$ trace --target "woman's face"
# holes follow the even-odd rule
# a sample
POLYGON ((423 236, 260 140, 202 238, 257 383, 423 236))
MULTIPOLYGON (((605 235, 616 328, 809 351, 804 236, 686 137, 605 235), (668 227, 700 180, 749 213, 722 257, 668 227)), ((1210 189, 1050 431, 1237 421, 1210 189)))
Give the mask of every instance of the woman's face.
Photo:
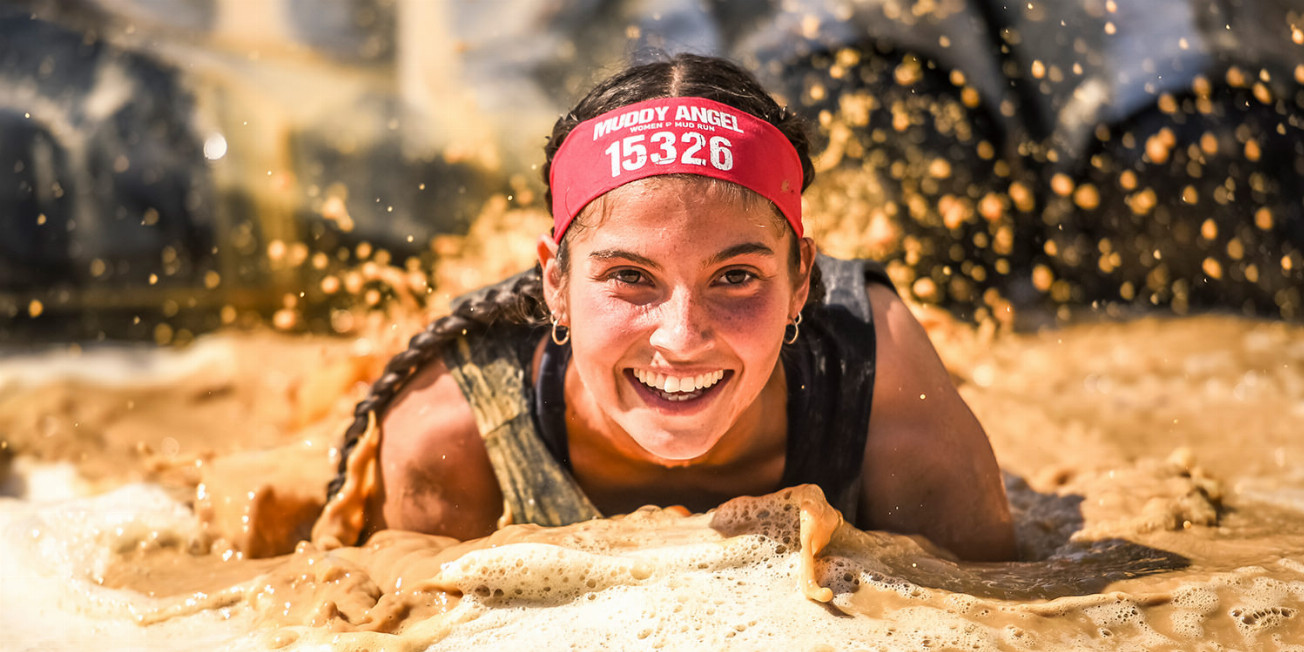
POLYGON ((554 257, 542 250, 551 306, 570 327, 573 364, 588 401, 600 415, 598 426, 616 438, 627 435, 657 462, 679 464, 702 458, 732 429, 758 426, 758 396, 779 370, 777 362, 787 324, 805 302, 814 247, 803 241, 801 263, 794 266, 790 252, 794 235, 765 201, 722 183, 695 177, 654 177, 622 186, 599 199, 585 214, 586 226, 568 235, 568 274, 561 276, 554 257))

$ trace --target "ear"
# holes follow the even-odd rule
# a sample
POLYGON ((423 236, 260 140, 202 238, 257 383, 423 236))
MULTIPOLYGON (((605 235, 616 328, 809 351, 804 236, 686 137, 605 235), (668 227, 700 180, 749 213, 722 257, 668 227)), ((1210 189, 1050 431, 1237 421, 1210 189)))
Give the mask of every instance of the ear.
POLYGON ((809 296, 811 275, 815 262, 817 248, 813 239, 805 236, 799 243, 800 262, 799 267, 799 274, 796 280, 796 285, 790 314, 796 315, 805 304, 809 296))
POLYGON ((559 317, 563 317, 565 312, 563 287, 561 270, 557 261, 558 246, 549 234, 542 234, 537 245, 537 253, 542 272, 543 292, 544 298, 551 312, 559 317))

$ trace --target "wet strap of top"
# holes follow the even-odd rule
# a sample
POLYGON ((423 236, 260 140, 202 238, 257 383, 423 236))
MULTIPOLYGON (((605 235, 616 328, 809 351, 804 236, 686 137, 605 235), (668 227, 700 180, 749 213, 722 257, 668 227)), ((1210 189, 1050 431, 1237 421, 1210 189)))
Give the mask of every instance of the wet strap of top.
POLYGON ((492 332, 476 337, 473 344, 464 337, 444 351, 445 362, 471 407, 504 498, 505 522, 562 525, 591 519, 602 516, 536 433, 531 407, 532 389, 526 385, 526 365, 522 364, 520 351, 515 348, 523 338, 492 332))
POLYGON ((545 345, 535 386, 535 407, 537 418, 538 434, 559 464, 568 471, 573 471, 569 455, 568 433, 565 418, 566 407, 565 398, 565 376, 571 356, 570 345, 559 345, 550 340, 545 345))
POLYGON ((788 441, 783 483, 786 487, 807 482, 822 487, 830 504, 840 509, 848 520, 855 522, 860 497, 861 473, 872 403, 875 375, 876 341, 872 312, 865 284, 871 283, 891 284, 883 268, 873 261, 836 259, 821 255, 817 257, 825 288, 824 300, 810 312, 796 341, 782 350, 788 383, 788 441))
MULTIPOLYGON (((881 262, 872 260, 861 260, 863 267, 863 276, 866 284, 878 284, 886 287, 899 295, 894 284, 889 275, 885 267, 881 262)), ((868 296, 861 293, 864 298, 864 304, 865 310, 869 310, 868 296)))

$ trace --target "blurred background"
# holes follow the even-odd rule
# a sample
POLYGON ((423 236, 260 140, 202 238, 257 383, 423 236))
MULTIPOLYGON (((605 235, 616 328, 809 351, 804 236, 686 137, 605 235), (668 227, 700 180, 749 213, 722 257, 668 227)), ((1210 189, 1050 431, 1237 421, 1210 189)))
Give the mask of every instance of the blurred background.
POLYGON ((1304 7, 1289 0, 772 0, 37 0, 0 2, 0 344, 109 339, 181 343, 220 327, 268 324, 280 330, 346 334, 358 328, 356 311, 406 300, 426 309, 500 272, 490 260, 475 278, 441 278, 440 260, 463 255, 469 246, 492 255, 498 234, 521 231, 528 248, 548 225, 538 170, 550 125, 595 81, 626 65, 681 51, 729 56, 755 72, 786 104, 811 119, 821 179, 806 195, 814 235, 830 254, 882 258, 903 291, 962 319, 1024 329, 1091 319, 1213 311, 1300 322, 1304 307, 1304 7))

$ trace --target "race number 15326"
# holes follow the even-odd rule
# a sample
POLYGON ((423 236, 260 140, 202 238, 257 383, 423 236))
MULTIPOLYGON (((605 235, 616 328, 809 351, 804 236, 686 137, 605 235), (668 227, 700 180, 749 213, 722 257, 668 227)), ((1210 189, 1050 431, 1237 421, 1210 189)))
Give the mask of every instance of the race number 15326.
POLYGON ((710 165, 721 171, 731 170, 733 166, 733 156, 730 149, 731 143, 728 139, 720 136, 707 137, 701 133, 692 131, 684 132, 676 142, 675 132, 659 131, 648 137, 643 134, 632 135, 612 143, 604 152, 610 156, 612 177, 618 177, 622 171, 636 171, 650 162, 657 165, 667 165, 677 161, 686 165, 710 165))

